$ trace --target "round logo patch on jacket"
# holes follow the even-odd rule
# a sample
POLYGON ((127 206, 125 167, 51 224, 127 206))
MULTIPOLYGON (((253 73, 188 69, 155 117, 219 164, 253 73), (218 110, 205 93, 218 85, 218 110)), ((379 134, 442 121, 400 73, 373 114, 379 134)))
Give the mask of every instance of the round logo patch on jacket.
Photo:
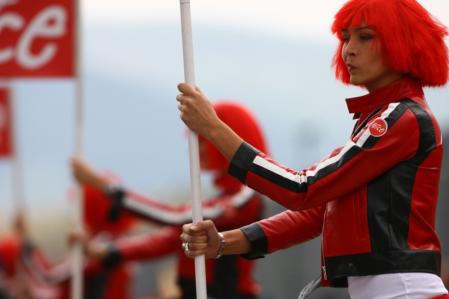
POLYGON ((388 130, 388 126, 387 122, 383 119, 378 118, 371 123, 369 127, 370 134, 375 137, 380 137, 384 135, 387 131, 388 130))

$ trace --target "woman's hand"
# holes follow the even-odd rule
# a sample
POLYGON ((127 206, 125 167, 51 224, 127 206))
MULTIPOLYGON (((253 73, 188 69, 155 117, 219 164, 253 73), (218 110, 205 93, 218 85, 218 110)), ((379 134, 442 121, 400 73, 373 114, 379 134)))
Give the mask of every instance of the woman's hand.
POLYGON ((193 131, 207 139, 214 145, 227 160, 231 160, 237 150, 243 141, 229 126, 219 119, 212 105, 207 98, 198 87, 183 83, 179 83, 178 88, 181 93, 177 96, 177 100, 179 103, 178 108, 181 113, 181 118, 186 125, 193 131))
POLYGON ((77 230, 74 230, 69 233, 68 238, 68 243, 70 248, 76 244, 81 244, 81 245, 86 256, 90 258, 101 259, 107 254, 108 244, 103 242, 99 242, 94 240, 90 240, 89 235, 85 232, 77 230))
POLYGON ((181 93, 176 98, 179 103, 178 108, 180 111, 180 116, 183 121, 191 130, 208 139, 211 139, 211 135, 214 130, 223 124, 216 114, 211 103, 199 88, 185 83, 180 83, 177 88, 181 93))
POLYGON ((218 232, 214 224, 211 220, 205 220, 194 224, 192 223, 183 225, 183 231, 180 238, 183 243, 183 248, 187 256, 192 257, 203 255, 207 258, 216 258, 219 250, 220 242, 218 232))
POLYGON ((79 184, 86 185, 90 185, 95 187, 101 190, 105 190, 107 186, 108 182, 90 165, 86 161, 82 159, 74 156, 71 160, 71 165, 73 176, 77 180, 79 184))
POLYGON ((24 209, 20 209, 15 215, 13 219, 13 225, 14 231, 17 236, 23 240, 28 239, 29 237, 28 227, 24 209))
POLYGON ((81 244, 82 247, 85 252, 89 241, 89 237, 87 233, 85 231, 76 229, 72 229, 68 234, 67 239, 67 243, 69 247, 73 247, 76 244, 81 244))

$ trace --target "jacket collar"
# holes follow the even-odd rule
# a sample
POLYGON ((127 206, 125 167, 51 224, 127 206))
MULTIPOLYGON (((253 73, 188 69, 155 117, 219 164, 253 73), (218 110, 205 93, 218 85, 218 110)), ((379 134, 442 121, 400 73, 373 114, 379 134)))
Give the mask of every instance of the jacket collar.
POLYGON ((403 77, 382 88, 363 96, 345 99, 348 107, 349 113, 354 113, 354 119, 357 119, 366 114, 389 103, 395 102, 403 98, 423 97, 423 93, 422 86, 419 81, 409 77, 403 77))

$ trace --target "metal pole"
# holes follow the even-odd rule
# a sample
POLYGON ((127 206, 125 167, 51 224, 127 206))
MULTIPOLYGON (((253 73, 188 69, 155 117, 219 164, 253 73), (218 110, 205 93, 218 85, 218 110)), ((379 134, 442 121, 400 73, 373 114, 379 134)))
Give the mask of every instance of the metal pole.
MULTIPOLYGON (((192 206, 192 218, 194 223, 198 222, 202 220, 201 186, 200 175, 199 150, 198 138, 197 134, 189 130, 188 138, 189 148, 190 171, 191 181, 191 187, 193 199, 192 206)), ((184 68, 184 74, 186 83, 194 85, 195 81, 193 51, 192 28, 191 24, 190 1, 188 0, 180 0, 182 33, 184 68)), ((205 257, 204 256, 195 257, 196 296, 197 294, 197 299, 207 299, 205 264, 205 257)))
MULTIPOLYGON (((83 93, 84 95, 82 75, 83 70, 82 65, 82 28, 81 5, 81 0, 74 0, 75 6, 76 36, 75 41, 76 45, 75 58, 75 130, 75 156, 82 157, 84 131, 83 112, 84 104, 83 93)), ((71 299, 83 299, 83 253, 81 244, 75 243, 72 249, 72 270, 71 293, 71 299)), ((73 214, 75 230, 79 231, 83 231, 83 223, 82 219, 83 211, 83 205, 81 187, 77 187, 76 195, 77 199, 74 205, 73 214)))
POLYGON ((26 204, 25 202, 24 181, 22 161, 21 156, 21 152, 19 148, 18 137, 18 115, 17 111, 18 109, 17 100, 15 96, 14 90, 11 84, 8 84, 9 93, 10 97, 11 125, 11 138, 12 150, 13 154, 12 157, 13 165, 12 174, 13 197, 15 213, 25 213, 26 204))

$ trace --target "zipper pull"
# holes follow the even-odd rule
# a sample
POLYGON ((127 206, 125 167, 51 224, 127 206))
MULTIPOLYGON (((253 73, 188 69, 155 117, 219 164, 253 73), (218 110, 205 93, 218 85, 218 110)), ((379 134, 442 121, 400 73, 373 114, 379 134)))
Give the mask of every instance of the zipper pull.
POLYGON ((322 271, 324 280, 328 280, 327 277, 326 266, 323 265, 322 267, 322 271))

